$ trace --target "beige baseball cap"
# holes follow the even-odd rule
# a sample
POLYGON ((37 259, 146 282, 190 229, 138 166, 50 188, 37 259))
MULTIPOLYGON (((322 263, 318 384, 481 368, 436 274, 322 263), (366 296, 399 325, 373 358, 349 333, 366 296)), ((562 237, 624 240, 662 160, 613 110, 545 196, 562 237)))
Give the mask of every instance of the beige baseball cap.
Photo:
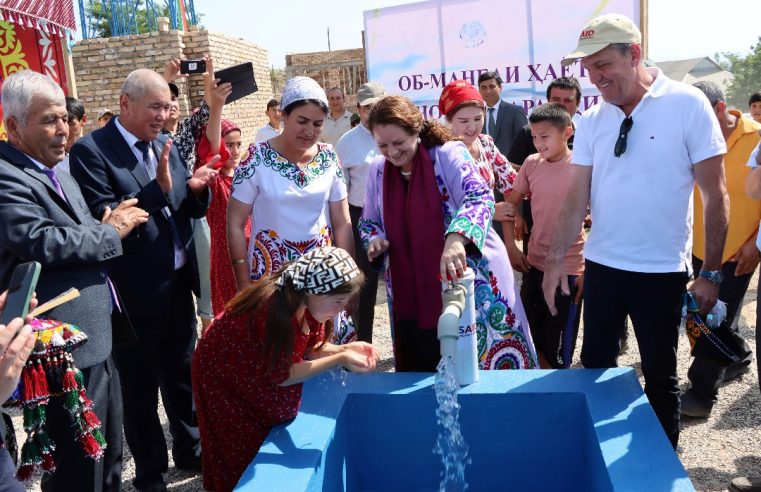
POLYGON ((597 17, 590 21, 582 30, 579 39, 577 48, 571 53, 565 56, 561 62, 562 66, 568 66, 579 59, 596 53, 612 44, 641 44, 642 36, 639 29, 632 20, 622 14, 606 14, 597 17))
POLYGON ((357 101, 360 106, 365 106, 376 103, 382 98, 386 96, 385 88, 381 84, 373 82, 368 82, 359 87, 357 94, 357 101))

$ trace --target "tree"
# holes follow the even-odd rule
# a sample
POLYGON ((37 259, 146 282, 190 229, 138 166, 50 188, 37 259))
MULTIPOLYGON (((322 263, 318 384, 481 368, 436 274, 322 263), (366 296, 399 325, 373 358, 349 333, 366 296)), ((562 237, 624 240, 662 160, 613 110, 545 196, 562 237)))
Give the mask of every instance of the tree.
POLYGON ((286 79, 285 69, 279 69, 272 66, 270 72, 270 76, 272 85, 273 95, 278 97, 284 87, 286 79))
POLYGON ((751 94, 761 90, 761 36, 759 36, 758 41, 755 45, 751 47, 751 51, 747 56, 743 57, 735 53, 728 52, 718 53, 716 55, 717 62, 724 68, 734 74, 734 79, 727 91, 727 95, 728 103, 744 110, 747 109, 748 100, 751 94))
MULTIPOLYGON (((112 2, 108 0, 91 0, 89 7, 90 11, 89 22, 89 30, 94 33, 92 37, 109 37, 113 35, 111 29, 111 18, 116 19, 119 24, 132 26, 137 25, 137 33, 146 33, 156 29, 149 24, 149 15, 144 5, 144 0, 138 0, 131 2, 112 2)), ((171 17, 168 4, 164 3, 163 5, 156 5, 156 17, 171 17)), ((204 14, 197 14, 196 18, 199 29, 203 28, 201 21, 204 14)))

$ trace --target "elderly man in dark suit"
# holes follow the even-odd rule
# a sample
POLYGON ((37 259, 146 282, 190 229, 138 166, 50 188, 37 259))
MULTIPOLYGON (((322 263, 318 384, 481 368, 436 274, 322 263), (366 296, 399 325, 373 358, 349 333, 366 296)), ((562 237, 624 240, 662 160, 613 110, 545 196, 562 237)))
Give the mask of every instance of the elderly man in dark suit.
MULTIPOLYGON (((498 72, 489 71, 481 74, 478 80, 479 91, 486 104, 485 124, 484 131, 492 137, 498 150, 505 156, 509 153, 515 137, 528 122, 526 115, 520 107, 506 102, 501 99, 502 87, 502 79, 498 72)), ((495 221, 494 225, 498 235, 502 238, 502 230, 501 223, 495 221)), ((501 193, 495 188, 495 202, 504 201, 501 193)))
POLYGON ((55 172, 55 165, 64 159, 68 131, 66 106, 63 91, 49 77, 27 70, 8 77, 2 87, 3 118, 9 142, 0 142, 0 289, 7 289, 14 267, 23 262, 36 261, 43 265, 36 290, 39 300, 45 302, 71 287, 79 288, 80 297, 53 309, 46 316, 77 325, 89 336, 88 343, 74 352, 75 363, 84 373, 87 393, 94 403, 94 410, 101 420, 108 445, 103 459, 97 462, 87 457, 76 442, 69 415, 62 405, 51 404, 48 409, 49 432, 57 446, 54 456, 58 466, 56 473, 43 477, 42 488, 46 491, 119 491, 121 478, 122 416, 119 380, 112 362, 112 311, 119 311, 119 303, 104 267, 106 261, 123 255, 122 240, 139 224, 147 221, 147 213, 135 206, 138 201, 133 199, 112 203, 113 210, 103 209, 101 222, 92 216, 76 183, 65 171, 55 172))
POLYGON ((70 159, 71 173, 79 184, 90 210, 96 215, 125 197, 135 197, 151 217, 125 244, 125 254, 110 263, 110 271, 120 291, 138 338, 133 344, 116 345, 114 353, 122 384, 125 420, 125 436, 136 463, 135 487, 139 490, 167 490, 161 474, 168 469, 167 448, 157 410, 159 389, 168 417, 173 440, 172 453, 177 469, 200 471, 197 428, 193 420, 190 372, 190 364, 196 338, 196 324, 192 292, 198 292, 199 282, 191 219, 203 217, 210 201, 208 185, 216 173, 211 166, 200 167, 192 177, 171 141, 160 134, 172 105, 169 85, 158 73, 144 68, 132 72, 125 80, 120 94, 120 114, 104 127, 79 140, 71 150, 70 159))

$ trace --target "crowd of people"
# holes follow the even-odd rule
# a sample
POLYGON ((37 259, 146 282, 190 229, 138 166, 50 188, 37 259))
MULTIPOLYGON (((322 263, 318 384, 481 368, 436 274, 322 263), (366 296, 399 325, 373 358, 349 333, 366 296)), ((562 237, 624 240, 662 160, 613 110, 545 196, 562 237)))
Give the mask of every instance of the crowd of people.
MULTIPOLYGON (((308 76, 288 79, 281 96, 266 103, 267 123, 247 147, 241 127, 222 116, 232 85, 213 79, 213 61, 207 56, 203 104, 185 119, 178 112, 180 59, 169 60, 163 73, 137 68, 123 81, 117 115, 106 109, 98 118, 100 128, 82 137, 86 108, 45 76, 28 70, 9 76, 2 85, 3 118, 9 141, 0 143, 0 283, 6 289, 14 266, 30 260, 42 263, 36 298, 43 302, 74 286, 82 295, 46 315, 81 327, 90 341, 73 353, 108 444, 101 460, 90 460, 67 434, 63 407, 51 405, 48 416, 57 470, 42 477, 42 490, 120 490, 122 465, 122 430, 135 462, 134 488, 143 491, 165 491, 170 450, 175 468, 202 473, 206 490, 231 491, 272 428, 298 414, 302 381, 338 366, 359 374, 374 371, 380 356, 372 344, 377 287, 381 275, 387 292, 395 371, 435 371, 440 358, 436 327, 442 308, 441 285, 474 272, 479 367, 485 370, 571 367, 582 316, 581 365, 587 368, 615 368, 629 319, 638 342, 647 397, 672 445, 677 448, 680 417, 708 417, 723 383, 749 371, 753 355, 734 322, 761 256, 758 231, 761 214, 761 92, 750 96, 750 118, 728 107, 723 90, 712 82, 683 85, 644 63, 639 30, 630 19, 612 13, 592 19, 563 65, 580 62, 604 101, 580 115, 581 87, 574 77, 559 77, 547 86, 547 102, 528 114, 501 99, 503 82, 497 72, 481 73, 477 86, 459 79, 444 87, 439 102, 441 121, 425 120, 413 102, 369 81, 358 89, 355 115, 340 88, 326 90, 308 76), (689 389, 679 393, 676 352, 684 291, 691 291, 704 315, 721 299, 729 307, 722 325, 743 349, 739 362, 724 367, 696 357, 689 368, 689 389), (173 442, 169 451, 158 414, 160 393, 173 442), (517 288, 514 270, 523 275, 517 288)), ((0 329, 0 400, 10 397, 35 340, 30 328, 16 320, 0 329)), ((0 490, 24 490, 15 479, 11 453, 0 447, 0 490)), ((760 491, 760 482, 738 477, 731 490, 760 491)))

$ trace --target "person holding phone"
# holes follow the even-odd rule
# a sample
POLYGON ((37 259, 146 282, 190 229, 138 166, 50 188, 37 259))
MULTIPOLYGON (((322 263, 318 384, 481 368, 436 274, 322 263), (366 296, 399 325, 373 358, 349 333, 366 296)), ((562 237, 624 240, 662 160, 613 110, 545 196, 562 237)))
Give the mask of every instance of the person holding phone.
MULTIPOLYGON (((21 373, 30 355, 36 340, 30 325, 32 319, 28 315, 24 321, 19 317, 14 318, 6 325, 0 324, 0 403, 7 401, 18 386, 21 373)), ((7 492, 22 492, 26 488, 15 478, 16 468, 9 450, 9 443, 14 442, 14 438, 8 435, 14 431, 5 427, 4 419, 0 419, 0 491, 7 492)), ((8 291, 4 291, 0 296, 0 313, 5 314, 8 291)), ((36 298, 32 298, 28 308, 33 310, 37 303, 36 298)), ((15 453, 15 449, 11 450, 15 453)))
POLYGON ((103 209, 96 219, 89 211, 77 182, 66 172, 56 173, 55 166, 63 159, 69 130, 64 92, 51 78, 30 70, 14 73, 4 80, 2 88, 3 121, 8 134, 8 142, 0 142, 0 289, 7 288, 17 265, 31 261, 39 262, 43 268, 35 288, 40 301, 45 302, 73 287, 80 291, 81 296, 49 311, 48 317, 76 325, 87 334, 89 342, 73 353, 76 366, 82 370, 87 393, 93 402, 93 410, 100 419, 107 445, 103 459, 97 463, 86 456, 72 437, 68 412, 61 404, 48 405, 49 435, 57 444, 54 456, 57 472, 43 476, 42 491, 97 490, 119 490, 121 478, 122 403, 119 382, 111 356, 113 339, 112 316, 122 317, 122 306, 105 267, 107 261, 120 257, 124 251, 123 240, 137 227, 147 221, 148 214, 137 206, 138 199, 118 200, 103 209))
MULTIPOLYGON (((227 222, 227 209, 232 189, 233 174, 238 165, 243 154, 241 129, 233 122, 222 118, 222 112, 229 90, 215 90, 211 99, 211 111, 205 135, 199 141, 197 146, 200 162, 207 163, 219 155, 219 174, 211 188, 213 198, 206 216, 211 232, 210 271, 212 308, 215 317, 222 312, 225 306, 237 293, 234 271, 230 261, 226 232, 227 222)), ((251 225, 249 220, 245 227, 245 239, 248 246, 251 225)))
MULTIPOLYGON (((203 137, 204 130, 209 120, 211 107, 215 98, 221 93, 229 95, 232 90, 232 84, 215 81, 213 60, 208 54, 201 60, 194 60, 192 71, 188 68, 189 61, 173 58, 167 62, 163 75, 169 86, 171 94, 171 104, 168 116, 164 122, 161 134, 167 138, 171 138, 189 172, 193 173, 198 166, 206 163, 198 163, 196 142, 203 137), (186 118, 180 119, 179 102, 179 88, 174 82, 179 79, 202 73, 204 77, 204 98, 199 108, 195 110, 186 118)), ((209 226, 205 217, 194 220, 193 232, 197 255, 200 286, 199 294, 196 299, 197 313, 201 320, 203 331, 207 328, 213 318, 211 293, 210 268, 209 262, 211 235, 209 226)))

